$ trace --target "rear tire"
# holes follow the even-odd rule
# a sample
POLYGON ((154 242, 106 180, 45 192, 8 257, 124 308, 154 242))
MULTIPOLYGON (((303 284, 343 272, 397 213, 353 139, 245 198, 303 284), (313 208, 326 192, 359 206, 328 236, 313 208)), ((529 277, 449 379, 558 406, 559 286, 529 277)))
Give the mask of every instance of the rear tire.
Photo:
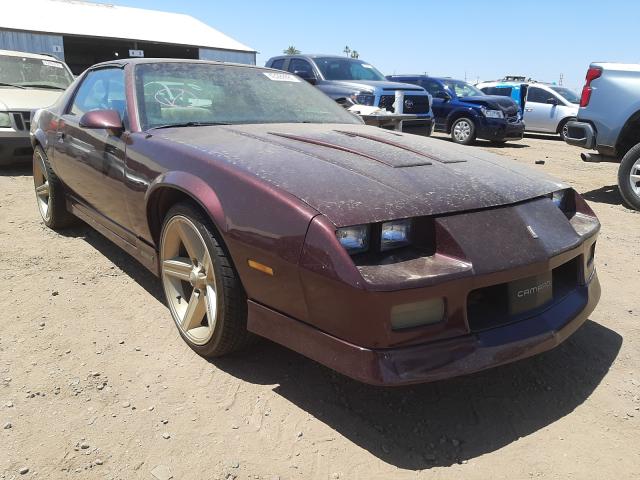
POLYGON ((209 219, 200 210, 190 203, 179 203, 172 207, 166 215, 161 234, 160 245, 161 278, 168 306, 181 336, 193 351, 206 358, 222 356, 244 348, 256 338, 247 331, 247 298, 237 273, 216 232, 212 227, 209 219))
POLYGON ((469 118, 463 117, 455 120, 451 127, 451 137, 454 142, 463 145, 469 145, 475 142, 476 136, 476 128, 474 122, 469 118))
POLYGON ((632 209, 640 210, 640 143, 633 147, 626 153, 621 162, 618 172, 618 179, 619 191, 625 203, 632 209))
POLYGON ((558 129, 558 133, 562 141, 566 141, 565 140, 567 133, 567 126, 568 122, 576 120, 576 118, 574 117, 570 117, 564 120, 563 120, 558 129))
POLYGON ((62 183, 52 169, 50 165, 46 154, 41 146, 37 145, 34 150, 33 159, 33 178, 37 204, 43 221, 47 227, 56 230, 68 227, 78 222, 78 219, 67 210, 63 184, 62 183))

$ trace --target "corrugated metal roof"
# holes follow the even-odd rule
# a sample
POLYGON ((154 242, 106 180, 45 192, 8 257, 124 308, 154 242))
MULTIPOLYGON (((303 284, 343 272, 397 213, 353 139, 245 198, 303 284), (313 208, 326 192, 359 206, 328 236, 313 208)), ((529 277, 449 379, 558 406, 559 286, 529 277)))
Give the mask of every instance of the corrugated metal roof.
POLYGON ((256 52, 251 48, 242 44, 189 15, 73 0, 3 0, 0 18, 0 28, 36 32, 134 40, 249 52, 256 52))

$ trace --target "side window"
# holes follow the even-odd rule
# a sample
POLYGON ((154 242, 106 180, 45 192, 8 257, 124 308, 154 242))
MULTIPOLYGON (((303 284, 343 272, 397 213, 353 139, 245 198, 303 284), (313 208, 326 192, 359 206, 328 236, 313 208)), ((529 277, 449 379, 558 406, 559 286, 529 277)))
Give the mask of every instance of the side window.
POLYGON ((549 98, 555 98, 554 95, 540 88, 534 87, 529 87, 527 95, 527 102, 542 103, 546 103, 549 98))
POLYGON ((511 87, 485 87, 481 89, 485 94, 489 95, 493 95, 511 97, 512 89, 511 87))
POLYGON ((71 115, 81 116, 85 113, 95 110, 110 109, 118 111, 124 122, 126 115, 126 102, 124 82, 124 73, 122 69, 114 68, 108 68, 92 71, 87 75, 76 92, 73 102, 68 111, 71 115))
POLYGON ((284 66, 284 59, 277 59, 273 61, 270 68, 272 68, 282 70, 284 66))
POLYGON ((314 75, 313 70, 310 64, 306 60, 298 59, 291 59, 288 67, 288 71, 292 73, 299 72, 299 73, 304 72, 304 77, 310 77, 314 75))
POLYGON ((429 79, 425 79, 420 82, 420 86, 422 86, 429 93, 433 96, 435 96, 437 92, 445 90, 444 89, 444 87, 440 85, 437 81, 429 79))

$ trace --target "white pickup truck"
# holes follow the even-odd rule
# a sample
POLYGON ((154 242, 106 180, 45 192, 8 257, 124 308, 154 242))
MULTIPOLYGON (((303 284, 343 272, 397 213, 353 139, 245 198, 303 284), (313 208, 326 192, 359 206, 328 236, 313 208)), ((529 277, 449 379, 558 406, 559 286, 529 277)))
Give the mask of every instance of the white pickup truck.
POLYGON ((632 208, 640 210, 640 64, 598 63, 591 64, 587 72, 585 85, 582 91, 577 120, 568 123, 564 141, 570 144, 597 151, 597 153, 584 153, 580 155, 584 161, 596 162, 605 161, 620 162, 618 177, 618 184, 621 195, 626 204, 632 208))
POLYGON ((32 161, 32 151, 29 135, 31 112, 36 109, 46 107, 54 103, 65 89, 73 82, 73 76, 66 64, 51 56, 12 51, 0 50, 0 166, 16 163, 27 163, 32 161))

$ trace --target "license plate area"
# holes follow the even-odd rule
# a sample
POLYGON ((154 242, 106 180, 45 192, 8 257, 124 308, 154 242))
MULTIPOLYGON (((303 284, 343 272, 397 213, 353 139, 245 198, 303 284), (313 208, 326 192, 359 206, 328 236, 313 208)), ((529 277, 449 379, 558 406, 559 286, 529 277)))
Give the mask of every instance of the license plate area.
POLYGON ((550 271, 542 274, 513 281, 507 284, 508 296, 508 307, 510 315, 517 315, 543 306, 553 300, 553 273, 550 271))

